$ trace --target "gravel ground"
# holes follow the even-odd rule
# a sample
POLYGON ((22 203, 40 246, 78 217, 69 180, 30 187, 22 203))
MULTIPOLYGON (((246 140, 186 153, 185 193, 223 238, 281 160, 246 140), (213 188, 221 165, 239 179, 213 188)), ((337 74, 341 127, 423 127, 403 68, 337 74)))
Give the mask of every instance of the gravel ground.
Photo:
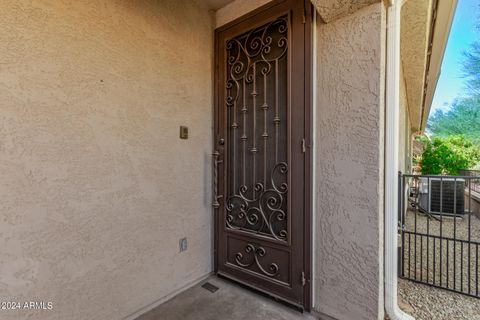
MULTIPOLYGON (((466 214, 461 218, 446 217, 440 218, 436 216, 438 220, 432 218, 428 219, 423 213, 417 212, 416 216, 417 232, 440 236, 440 228, 441 226, 442 237, 448 237, 463 240, 468 240, 469 224, 470 226, 470 240, 476 242, 480 242, 480 221, 478 217, 478 213, 466 214)), ((415 231, 415 212, 410 209, 407 212, 405 220, 406 230, 411 231, 415 231)))
POLYGON ((416 232, 440 236, 440 225, 442 230, 442 237, 447 237, 464 240, 468 239, 469 229, 471 241, 470 245, 465 241, 456 241, 423 236, 417 236, 405 234, 405 262, 404 273, 405 277, 416 279, 449 288, 468 292, 470 287, 470 294, 480 296, 480 245, 478 245, 480 238, 480 220, 473 215, 462 219, 444 218, 440 221, 428 218, 422 214, 409 211, 406 216, 405 226, 407 231, 414 231, 416 226, 416 232))
POLYGON ((399 299, 399 304, 402 310, 413 316, 418 320, 480 320, 480 299, 420 284, 415 283, 407 280, 399 279, 398 287, 399 299))
MULTIPOLYGON (((458 290, 469 291, 468 280, 470 278, 470 293, 476 295, 480 283, 479 256, 476 244, 470 245, 470 258, 468 254, 468 243, 459 241, 435 240, 431 237, 411 236, 409 240, 407 233, 405 239, 405 276, 458 290), (440 264, 440 256, 442 256, 442 261, 440 264), (470 262, 470 273, 468 267, 470 262)), ((480 320, 480 298, 472 297, 402 279, 399 279, 399 302, 402 309, 420 320, 453 320, 457 319, 474 320, 480 320)), ((425 215, 408 210, 406 217, 405 224, 407 231, 414 231, 415 223, 417 232, 439 236, 441 227, 441 236, 458 239, 467 240, 470 229, 470 238, 473 243, 480 243, 480 220, 474 215, 466 216, 462 219, 443 218, 441 222, 433 219, 428 219, 425 215)))

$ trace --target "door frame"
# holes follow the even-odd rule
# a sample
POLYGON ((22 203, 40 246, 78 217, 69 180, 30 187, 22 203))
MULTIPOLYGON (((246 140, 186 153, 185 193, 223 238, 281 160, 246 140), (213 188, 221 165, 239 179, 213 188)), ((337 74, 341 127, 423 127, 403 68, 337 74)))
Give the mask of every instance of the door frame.
MULTIPOLYGON (((304 223, 303 230, 304 234, 303 241, 304 256, 303 267, 305 273, 304 300, 303 308, 307 311, 311 311, 312 305, 312 293, 313 283, 312 279, 313 263, 312 256, 313 258, 313 231, 312 188, 314 181, 314 177, 312 177, 313 167, 313 98, 313 81, 312 77, 313 73, 313 21, 314 7, 309 0, 296 0, 304 3, 304 79, 305 83, 304 94, 305 103, 304 110, 305 123, 304 134, 306 145, 306 151, 304 159, 304 223)), ((219 130, 218 125, 220 108, 222 105, 219 100, 219 91, 222 84, 219 83, 219 69, 220 63, 218 55, 219 45, 219 34, 224 31, 232 27, 272 8, 286 1, 287 0, 272 0, 272 1, 226 24, 216 29, 214 36, 215 41, 214 46, 214 113, 213 118, 214 122, 213 143, 215 149, 219 135, 219 130)), ((217 273, 218 269, 217 248, 218 250, 218 218, 219 210, 214 207, 214 272, 217 273)), ((213 181, 214 186, 217 183, 213 181)), ((273 296, 275 295, 265 292, 273 296)))

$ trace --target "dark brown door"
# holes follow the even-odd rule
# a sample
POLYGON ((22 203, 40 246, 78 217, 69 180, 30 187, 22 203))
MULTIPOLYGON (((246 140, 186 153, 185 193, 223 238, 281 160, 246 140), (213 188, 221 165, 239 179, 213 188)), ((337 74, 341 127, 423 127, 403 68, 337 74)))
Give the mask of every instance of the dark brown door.
POLYGON ((264 8, 216 32, 216 65, 215 159, 215 200, 216 234, 215 261, 217 273, 256 288, 300 306, 308 306, 308 244, 306 216, 306 181, 307 147, 308 109, 306 61, 307 19, 303 1, 286 0, 264 8))

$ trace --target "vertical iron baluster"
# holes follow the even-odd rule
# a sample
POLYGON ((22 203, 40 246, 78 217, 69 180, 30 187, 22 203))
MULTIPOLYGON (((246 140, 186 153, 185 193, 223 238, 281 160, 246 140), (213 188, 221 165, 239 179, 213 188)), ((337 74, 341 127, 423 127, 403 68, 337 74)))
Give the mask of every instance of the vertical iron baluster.
POLYGON ((416 179, 416 187, 417 185, 415 196, 415 201, 414 220, 414 276, 416 280, 417 278, 417 218, 419 202, 418 200, 419 194, 419 189, 420 185, 419 183, 419 179, 416 179))
MULTIPOLYGON (((429 215, 426 215, 426 220, 427 227, 426 225, 427 243, 427 280, 425 281, 429 282, 429 257, 430 233, 430 219, 429 215)), ((427 189, 429 193, 428 192, 427 201, 427 210, 430 211, 430 177, 427 177, 427 189)))
POLYGON ((442 261, 443 251, 442 241, 443 237, 443 187, 443 179, 444 178, 440 177, 440 239, 439 237, 440 245, 440 252, 439 256, 440 264, 439 268, 440 274, 439 273, 440 281, 439 279, 440 286, 442 285, 443 267, 442 261))
POLYGON ((264 142, 264 167, 263 169, 264 173, 264 177, 263 181, 264 185, 264 188, 267 189, 267 141, 268 137, 267 128, 267 112, 268 108, 267 99, 267 74, 265 71, 264 76, 264 84, 263 91, 264 101, 262 107, 262 108, 264 112, 264 131, 262 135, 264 142))
POLYGON ((446 242, 446 248, 447 252, 446 261, 446 288, 449 288, 449 240, 447 237, 446 242))
POLYGON ((421 235, 420 238, 420 280, 423 281, 423 235, 421 235))
POLYGON ((479 261, 478 250, 478 246, 479 244, 477 242, 476 247, 476 296, 480 295, 479 294, 479 283, 478 285, 479 270, 478 265, 479 261))
POLYGON ((275 163, 278 163, 278 157, 279 129, 279 125, 280 121, 279 114, 279 101, 278 97, 279 92, 278 83, 278 59, 276 59, 275 62, 275 114, 274 118, 275 132, 275 163))
POLYGON ((463 265, 463 253, 464 249, 463 251, 464 244, 462 240, 461 245, 461 257, 460 261, 461 261, 460 265, 461 269, 461 284, 460 282, 461 286, 460 291, 463 292, 463 268, 464 270, 463 265))
POLYGON ((237 121, 237 110, 238 92, 239 88, 238 87, 238 82, 237 84, 237 96, 234 101, 233 104, 233 122, 231 126, 233 131, 232 134, 233 136, 231 140, 232 156, 232 170, 230 171, 232 174, 232 182, 233 188, 231 192, 236 193, 237 189, 236 184, 236 130, 238 126, 237 121))
MULTIPOLYGON (((232 80, 231 82, 229 78, 227 75, 226 95, 227 99, 226 99, 225 103, 227 114, 226 118, 227 128, 225 134, 227 141, 231 141, 232 139, 232 132, 233 131, 229 130, 229 125, 232 121, 233 116, 232 105, 232 80)), ((233 184, 233 180, 229 178, 226 187, 226 193, 228 194, 233 190, 234 190, 233 184)), ((225 152, 228 153, 232 151, 229 149, 225 152)))
POLYGON ((471 291, 471 216, 472 212, 471 205, 471 179, 469 179, 469 209, 468 228, 468 292, 470 295, 471 291))
POLYGON ((435 286, 436 282, 436 237, 433 237, 433 270, 433 283, 435 286))
POLYGON ((456 232, 457 206, 457 180, 458 179, 454 178, 454 216, 453 237, 453 290, 456 290, 456 232))
POLYGON ((246 139, 247 141, 246 130, 247 121, 246 117, 247 109, 246 92, 247 90, 246 86, 245 75, 242 79, 243 89, 243 106, 241 110, 243 118, 243 133, 241 139, 243 146, 243 177, 243 186, 246 186, 246 139))
POLYGON ((255 189, 256 181, 256 154, 258 150, 257 151, 256 144, 256 115, 257 111, 256 98, 257 94, 256 87, 256 63, 253 63, 253 87, 251 95, 252 95, 253 101, 252 110, 253 118, 252 147, 251 151, 252 153, 253 169, 253 173, 252 182, 254 187, 253 188, 253 198, 257 197, 256 196, 256 187, 255 189))
POLYGON ((411 278, 411 234, 409 231, 408 236, 408 267, 408 278, 411 278))

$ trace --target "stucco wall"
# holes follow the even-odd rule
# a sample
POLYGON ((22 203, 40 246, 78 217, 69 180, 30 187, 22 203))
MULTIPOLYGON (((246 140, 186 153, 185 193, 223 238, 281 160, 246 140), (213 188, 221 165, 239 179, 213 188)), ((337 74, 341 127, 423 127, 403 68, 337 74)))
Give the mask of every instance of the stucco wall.
MULTIPOLYGON (((403 3, 401 10, 401 59, 403 63, 403 75, 406 85, 406 92, 408 103, 411 107, 411 119, 414 130, 419 130, 421 124, 425 73, 427 66, 427 52, 429 49, 429 38, 433 5, 434 0, 410 0, 403 3)), ((436 82, 434 74, 431 73, 429 82, 434 83, 436 82)))
POLYGON ((0 311, 0 319, 120 319, 210 272, 212 268, 212 218, 210 206, 210 167, 212 112, 212 74, 213 18, 206 8, 199 8, 194 2, 173 0, 150 1, 99 0, 31 1, 2 0, 0 27, 0 192, 0 301, 53 301, 53 311, 0 311), (190 139, 179 140, 179 125, 189 125, 190 139), (188 236, 189 250, 179 254, 179 238, 188 236))
POLYGON ((385 9, 383 4, 378 2, 326 25, 317 20, 317 113, 316 155, 317 175, 316 211, 315 296, 315 310, 333 318, 362 320, 383 319, 383 175, 384 97, 385 9))
POLYGON ((248 13, 274 0, 236 0, 223 7, 216 11, 215 16, 216 23, 216 27, 220 27, 248 13))
POLYGON ((382 0, 312 0, 318 11, 319 15, 324 22, 330 22, 342 16, 353 13, 359 9, 374 3, 382 0))
MULTIPOLYGON (((341 17, 352 13, 364 7, 377 2, 381 2, 381 0, 310 0, 318 13, 318 17, 325 22, 330 22, 341 17)), ((240 17, 269 2, 274 0, 233 0, 232 2, 216 11, 216 27, 219 27, 240 17)), ((231 0, 223 0, 227 2, 231 0)))

